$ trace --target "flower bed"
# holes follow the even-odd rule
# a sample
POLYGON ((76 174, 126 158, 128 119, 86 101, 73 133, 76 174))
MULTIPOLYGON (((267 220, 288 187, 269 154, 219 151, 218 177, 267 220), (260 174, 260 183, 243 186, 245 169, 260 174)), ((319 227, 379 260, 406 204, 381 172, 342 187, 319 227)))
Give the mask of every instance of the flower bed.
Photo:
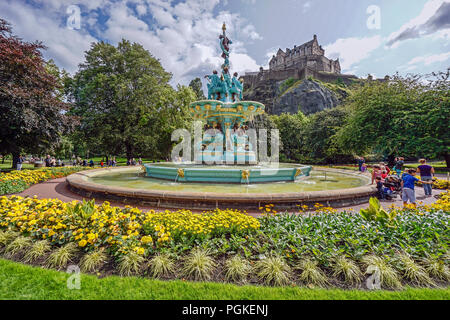
POLYGON ((64 203, 58 200, 14 197, 0 197, 0 250, 5 257, 60 269, 74 263, 79 264, 84 272, 127 275, 135 274, 168 279, 184 279, 258 283, 273 285, 293 285, 352 287, 360 288, 370 274, 375 274, 382 288, 401 288, 404 284, 422 286, 448 285, 450 278, 448 266, 450 237, 449 230, 450 196, 448 191, 433 205, 414 208, 394 208, 384 211, 375 199, 371 200, 371 208, 360 213, 340 212, 318 206, 314 213, 296 215, 276 213, 272 205, 262 209, 267 213, 258 219, 236 210, 216 210, 198 215, 186 210, 157 212, 153 211, 145 212, 129 206, 123 209, 112 207, 107 203, 97 207, 93 202, 75 203, 64 203))
POLYGON ((15 193, 21 192, 29 187, 34 184, 40 183, 48 180, 53 179, 64 177, 77 172, 90 169, 85 167, 58 167, 56 168, 46 168, 31 170, 12 171, 9 173, 0 173, 0 195, 10 194, 15 193))

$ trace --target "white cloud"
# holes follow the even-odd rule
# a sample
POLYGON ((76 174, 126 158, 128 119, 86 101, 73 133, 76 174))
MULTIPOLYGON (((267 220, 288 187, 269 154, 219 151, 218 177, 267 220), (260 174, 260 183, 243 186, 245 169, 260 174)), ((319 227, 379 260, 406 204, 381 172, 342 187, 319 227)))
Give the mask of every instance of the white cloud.
POLYGON ((450 9, 450 0, 429 0, 424 6, 424 7, 419 15, 400 27, 400 29, 392 33, 388 36, 387 43, 388 47, 396 48, 401 42, 410 39, 418 38, 430 34, 443 31, 448 34, 450 23, 449 19, 450 9))
MULTIPOLYGON (((28 41, 42 41, 47 48, 43 53, 47 59, 53 58, 58 65, 64 68, 69 72, 74 72, 81 61, 85 51, 89 49, 91 43, 97 40, 82 30, 69 30, 64 23, 65 8, 58 12, 48 12, 47 7, 39 10, 22 4, 17 1, 2 1, 0 4, 0 10, 2 17, 12 24, 13 29, 13 33, 28 41)), ((50 1, 46 4, 58 6, 61 5, 55 1, 50 1)))
POLYGON ((371 37, 355 38, 342 38, 335 41, 335 42, 324 47, 326 56, 334 59, 339 58, 340 60, 341 68, 344 73, 349 72, 356 64, 365 59, 369 57, 372 52, 381 46, 383 39, 379 35, 371 37))
POLYGON ((74 73, 78 64, 84 61, 84 51, 89 50, 91 42, 98 41, 84 29, 88 26, 100 38, 115 44, 124 38, 141 44, 160 60, 165 69, 174 75, 173 84, 180 83, 187 84, 193 77, 208 73, 215 69, 219 69, 222 62, 217 38, 221 32, 222 22, 227 22, 227 33, 233 41, 231 59, 232 71, 242 72, 257 69, 256 61, 248 55, 244 46, 244 42, 262 39, 253 25, 245 21, 240 15, 224 11, 215 14, 214 10, 221 0, 187 0, 175 4, 170 0, 132 0, 116 2, 103 0, 77 0, 82 10, 82 30, 70 30, 65 27, 65 11, 68 5, 73 4, 73 0, 36 0, 38 7, 32 5, 24 0, 7 0, 0 2, 1 15, 13 24, 14 32, 28 41, 41 40, 48 46, 47 57, 52 57, 61 66, 74 73), (98 23, 98 11, 91 10, 99 10, 107 19, 103 26, 98 23), (153 25, 147 19, 147 14, 153 17, 153 25))
POLYGON ((444 62, 450 59, 450 51, 446 53, 438 54, 415 57, 408 62, 408 65, 415 65, 422 64, 426 66, 430 65, 437 62, 444 62))

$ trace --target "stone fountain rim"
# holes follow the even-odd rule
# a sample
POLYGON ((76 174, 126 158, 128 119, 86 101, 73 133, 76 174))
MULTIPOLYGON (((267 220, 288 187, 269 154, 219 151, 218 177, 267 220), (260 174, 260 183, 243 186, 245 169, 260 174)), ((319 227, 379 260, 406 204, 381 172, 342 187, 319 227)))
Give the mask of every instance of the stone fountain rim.
POLYGON ((111 195, 116 196, 125 200, 129 198, 142 201, 151 200, 165 201, 188 201, 213 202, 218 208, 218 201, 241 203, 275 203, 291 202, 301 203, 305 202, 310 203, 338 202, 343 200, 363 198, 367 200, 376 193, 376 187, 370 184, 370 173, 362 173, 350 170, 329 168, 313 167, 313 170, 324 171, 329 171, 366 177, 368 181, 366 185, 359 187, 333 190, 285 193, 270 193, 266 194, 256 193, 224 193, 202 192, 186 192, 137 189, 102 185, 88 181, 89 178, 108 172, 125 172, 142 171, 144 167, 138 166, 132 167, 104 168, 78 172, 66 177, 66 181, 74 192, 84 195, 106 196, 111 195))

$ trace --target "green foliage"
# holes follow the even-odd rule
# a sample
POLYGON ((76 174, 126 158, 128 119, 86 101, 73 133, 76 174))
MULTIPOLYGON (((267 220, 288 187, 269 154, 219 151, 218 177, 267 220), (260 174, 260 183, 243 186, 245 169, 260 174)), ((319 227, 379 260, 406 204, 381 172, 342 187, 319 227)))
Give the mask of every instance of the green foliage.
POLYGON ((188 108, 188 104, 197 98, 191 88, 179 85, 175 91, 170 85, 171 74, 165 71, 158 60, 154 57, 139 44, 123 40, 116 47, 103 42, 95 43, 86 54, 86 60, 72 79, 66 81, 67 92, 74 105, 70 113, 81 117, 79 140, 84 140, 89 148, 105 154, 119 154, 126 153, 128 158, 149 155, 153 157, 166 157, 172 148, 171 135, 175 129, 187 127, 191 118, 188 108))
POLYGON ((430 278, 424 267, 421 266, 415 263, 413 259, 409 255, 405 253, 400 253, 395 259, 397 266, 404 278, 420 286, 433 286, 434 284, 430 278))
POLYGON ((341 163, 352 162, 353 158, 353 154, 344 151, 338 144, 336 139, 336 135, 345 121, 349 114, 348 108, 338 107, 314 114, 309 117, 308 125, 304 128, 303 132, 305 144, 305 148, 304 152, 309 160, 310 159, 316 163, 341 163))
POLYGON ((450 135, 447 118, 450 112, 449 73, 441 73, 427 82, 419 76, 410 76, 403 78, 397 75, 392 80, 383 82, 375 81, 370 81, 356 90, 349 99, 347 103, 351 110, 350 115, 338 134, 337 140, 340 146, 344 151, 362 154, 370 152, 387 155, 397 155, 432 158, 445 157, 449 166, 450 135))
POLYGON ((291 269, 284 259, 278 255, 274 254, 270 254, 270 255, 262 259, 256 263, 255 268, 256 273, 259 278, 266 284, 279 286, 287 285, 291 283, 291 269))
POLYGON ((444 261, 435 257, 427 257, 423 259, 423 263, 428 274, 437 279, 448 281, 450 280, 450 271, 447 265, 445 265, 444 261))
POLYGON ((202 87, 202 83, 200 78, 196 77, 198 78, 193 79, 189 84, 189 87, 192 89, 196 96, 196 100, 206 100, 202 87))
POLYGON ((82 290, 69 290, 63 285, 54 285, 67 283, 67 273, 33 267, 6 260, 0 258, 0 283, 6 285, 0 285, 0 299, 15 300, 25 299, 60 300, 119 300, 123 299, 138 300, 442 300, 447 301, 450 293, 450 288, 428 289, 406 288, 401 291, 394 291, 380 290, 374 291, 360 290, 314 289, 295 287, 240 286, 231 284, 178 281, 164 281, 135 277, 128 278, 114 277, 108 277, 100 279, 96 276, 81 274, 82 290))
POLYGON ((402 287, 398 274, 394 268, 392 268, 386 260, 378 256, 374 255, 364 256, 361 262, 367 266, 366 274, 378 273, 381 286, 388 288, 394 289, 398 289, 402 287))
POLYGON ((328 283, 327 277, 324 273, 320 268, 317 261, 306 258, 302 258, 298 263, 295 268, 302 271, 299 277, 300 281, 307 284, 323 287, 328 283))
POLYGON ((173 259, 171 258, 169 254, 157 254, 150 260, 149 267, 150 273, 153 278, 158 278, 166 276, 168 276, 175 271, 174 270, 175 265, 173 259))
POLYGON ((47 259, 46 264, 47 267, 52 268, 60 269, 65 267, 70 262, 73 260, 76 254, 77 250, 77 244, 72 242, 65 245, 57 249, 51 253, 47 259))
POLYGON ((133 251, 131 251, 126 254, 122 255, 119 259, 118 264, 118 270, 120 275, 125 276, 131 276, 140 273, 141 267, 144 261, 144 257, 140 255, 133 251))
POLYGON ((96 250, 88 253, 84 255, 80 262, 81 262, 80 268, 82 272, 90 272, 90 273, 98 271, 105 263, 107 260, 107 256, 103 248, 96 250))
POLYGON ((65 111, 68 107, 61 94, 61 85, 64 74, 51 61, 45 62, 42 52, 45 48, 40 42, 28 43, 13 35, 10 25, 4 20, 0 18, 0 52, 5 53, 0 55, 0 115, 0 154, 12 153, 14 158, 13 167, 22 151, 37 153, 50 149, 58 145, 63 134, 72 128, 73 120, 65 111))
POLYGON ((283 114, 279 116, 273 116, 271 117, 277 128, 279 129, 280 139, 283 143, 279 150, 287 157, 286 158, 291 160, 300 161, 304 158, 302 156, 304 153, 304 128, 308 122, 308 118, 304 116, 300 111, 299 113, 295 115, 283 114))
POLYGON ((71 204, 67 205, 66 209, 68 214, 73 217, 77 220, 81 222, 81 224, 87 225, 88 224, 91 217, 96 211, 95 203, 95 199, 87 201, 84 198, 82 202, 78 202, 75 204, 71 204))
POLYGON ((258 235, 249 238, 247 246, 261 254, 267 253, 274 249, 278 252, 287 252, 295 258, 311 256, 327 268, 336 256, 343 254, 357 261, 367 254, 374 253, 381 256, 386 255, 393 257, 397 254, 397 249, 401 248, 416 259, 424 257, 428 254, 438 256, 446 253, 450 239, 448 231, 448 213, 434 211, 421 214, 406 212, 396 216, 396 228, 391 227, 388 223, 374 220, 366 220, 362 215, 351 212, 327 213, 300 215, 283 213, 272 217, 266 217, 260 218, 261 227, 258 235))
POLYGON ((366 220, 371 221, 377 221, 383 223, 391 223, 395 220, 396 214, 396 210, 386 211, 382 209, 380 202, 377 198, 373 197, 369 199, 369 208, 367 209, 360 209, 360 213, 366 220))
POLYGON ((25 181, 21 180, 17 179, 19 180, 8 180, 4 181, 0 180, 0 195, 4 195, 9 194, 18 193, 24 190, 28 187, 28 185, 25 181))
POLYGON ((50 241, 46 240, 41 240, 36 242, 35 242, 26 253, 24 257, 24 261, 28 263, 32 263, 37 260, 44 257, 51 249, 50 241))
POLYGON ((23 254, 27 248, 31 246, 32 242, 30 237, 19 236, 7 245, 5 249, 5 253, 7 257, 12 257, 18 254, 23 254))
POLYGON ((294 85, 294 84, 298 82, 297 80, 291 77, 284 81, 283 81, 279 87, 279 91, 281 94, 281 95, 294 85))
POLYGON ((350 259, 346 258, 343 254, 334 259, 332 266, 333 276, 338 277, 342 277, 346 283, 355 285, 360 283, 363 275, 358 266, 355 262, 350 259))
POLYGON ((200 280, 204 281, 210 279, 215 265, 214 261, 211 257, 208 251, 200 248, 194 248, 191 252, 185 259, 184 264, 182 269, 182 273, 188 278, 196 280, 200 280))
POLYGON ((226 268, 225 278, 229 281, 233 281, 237 283, 241 282, 245 282, 246 279, 251 270, 251 266, 248 260, 244 258, 239 255, 236 255, 228 259, 225 263, 225 270, 226 268))
POLYGON ((15 231, 9 230, 0 230, 0 247, 2 247, 6 246, 15 239, 19 236, 19 233, 15 231))

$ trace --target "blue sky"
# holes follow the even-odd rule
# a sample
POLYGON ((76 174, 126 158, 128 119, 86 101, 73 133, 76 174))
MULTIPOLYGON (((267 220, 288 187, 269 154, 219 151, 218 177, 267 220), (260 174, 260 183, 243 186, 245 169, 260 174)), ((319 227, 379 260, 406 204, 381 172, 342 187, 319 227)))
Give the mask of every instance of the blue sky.
POLYGON ((12 23, 14 33, 28 41, 41 40, 48 48, 44 57, 54 59, 58 65, 73 73, 84 59, 84 53, 94 41, 102 40, 115 44, 123 38, 140 43, 155 56, 174 77, 172 83, 188 84, 192 78, 204 75, 219 67, 221 60, 219 56, 218 39, 223 21, 227 22, 229 35, 233 41, 231 61, 233 70, 241 73, 258 70, 260 66, 267 66, 269 58, 280 48, 290 48, 310 40, 316 34, 328 57, 340 59, 343 72, 365 77, 369 74, 380 77, 397 72, 426 74, 435 71, 445 71, 450 65, 450 0, 247 0, 134 0, 122 1, 88 0, 0 0, 0 17, 12 23), (74 11, 68 10, 74 5, 80 9, 80 28, 69 28, 74 20, 74 11))

